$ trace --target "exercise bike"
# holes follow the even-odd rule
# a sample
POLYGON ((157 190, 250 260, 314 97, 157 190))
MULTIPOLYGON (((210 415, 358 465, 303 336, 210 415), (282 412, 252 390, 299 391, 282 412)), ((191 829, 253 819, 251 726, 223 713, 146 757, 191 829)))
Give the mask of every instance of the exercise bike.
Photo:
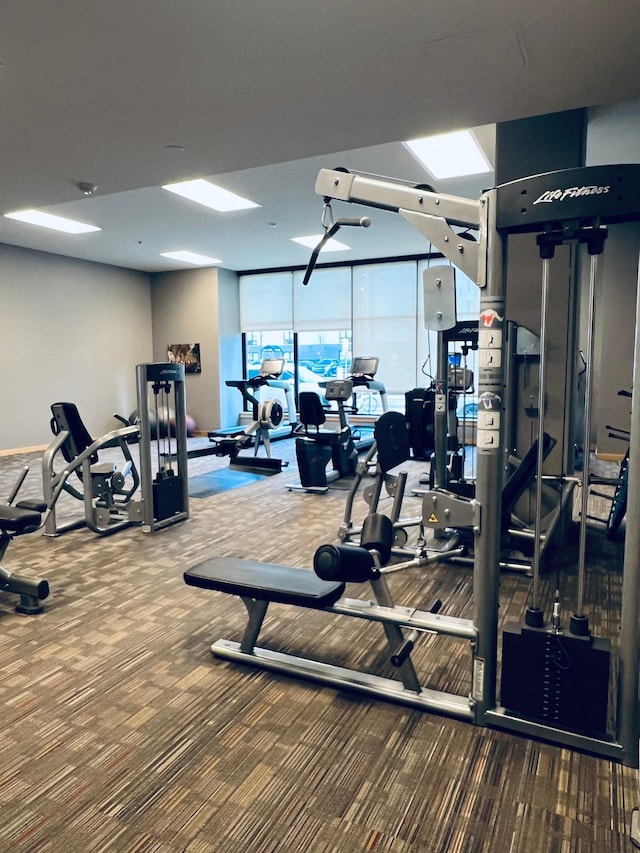
POLYGON ((345 403, 352 396, 353 385, 351 379, 335 379, 324 383, 326 401, 337 403, 339 420, 339 430, 320 429, 326 423, 326 413, 330 410, 323 406, 318 394, 314 392, 301 392, 299 396, 299 416, 304 432, 296 438, 295 446, 297 463, 300 475, 300 482, 286 487, 291 491, 303 491, 319 493, 326 493, 329 483, 346 476, 355 474, 358 456, 351 429, 348 423, 345 403), (331 459, 332 470, 327 472, 327 465, 331 459))
MULTIPOLYGON (((281 425, 285 413, 278 399, 272 398, 262 401, 257 395, 262 387, 278 388, 284 391, 287 398, 290 416, 296 412, 290 384, 279 378, 284 369, 285 359, 275 358, 263 359, 258 376, 245 380, 226 380, 226 386, 238 388, 246 403, 251 407, 253 420, 247 427, 231 430, 209 432, 208 436, 213 445, 213 455, 230 457, 229 467, 236 470, 246 470, 270 474, 279 473, 285 463, 280 459, 271 457, 271 432, 281 425), (254 456, 240 456, 241 452, 253 446, 254 456), (265 446, 266 457, 259 457, 258 453, 261 444, 265 446)), ((291 431, 298 425, 294 422, 289 423, 291 431)))

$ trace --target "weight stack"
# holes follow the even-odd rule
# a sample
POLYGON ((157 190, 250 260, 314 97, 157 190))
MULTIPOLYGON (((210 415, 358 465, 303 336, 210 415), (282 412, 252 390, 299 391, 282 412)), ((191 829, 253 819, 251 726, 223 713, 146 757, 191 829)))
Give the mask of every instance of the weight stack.
POLYGON ((157 479, 152 483, 154 520, 161 521, 171 518, 175 515, 184 511, 183 478, 177 474, 163 478, 157 479))
POLYGON ((501 703, 506 710, 552 726, 574 730, 585 734, 602 736, 607 734, 607 718, 611 649, 609 641, 601 638, 581 637, 509 623, 503 629, 501 703))

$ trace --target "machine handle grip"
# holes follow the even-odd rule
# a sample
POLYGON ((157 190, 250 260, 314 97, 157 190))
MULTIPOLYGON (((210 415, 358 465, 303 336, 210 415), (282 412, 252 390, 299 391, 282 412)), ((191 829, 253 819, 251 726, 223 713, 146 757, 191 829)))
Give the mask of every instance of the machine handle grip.
POLYGON ((418 632, 414 630, 410 633, 391 655, 390 661, 392 665, 397 668, 401 667, 403 663, 407 660, 413 649, 418 635, 418 632))

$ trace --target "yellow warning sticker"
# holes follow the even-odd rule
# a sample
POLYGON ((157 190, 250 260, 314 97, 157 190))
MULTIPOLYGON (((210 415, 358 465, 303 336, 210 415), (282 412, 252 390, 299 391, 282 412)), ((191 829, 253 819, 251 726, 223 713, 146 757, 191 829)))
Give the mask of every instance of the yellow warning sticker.
POLYGON ((438 523, 438 519, 435 513, 431 513, 431 514, 428 519, 428 523, 438 523))

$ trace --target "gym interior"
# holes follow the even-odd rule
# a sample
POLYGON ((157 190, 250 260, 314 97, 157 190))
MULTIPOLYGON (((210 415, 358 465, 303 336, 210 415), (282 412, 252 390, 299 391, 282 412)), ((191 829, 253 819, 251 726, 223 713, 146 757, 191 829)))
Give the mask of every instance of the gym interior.
MULTIPOLYGON (((380 134, 378 120, 352 135, 307 138, 301 122, 299 148, 289 156, 279 145, 212 169, 214 142, 185 144, 186 164, 160 159, 104 189, 97 162, 69 149, 72 191, 31 186, 20 204, 98 222, 116 200, 140 222, 172 179, 226 174, 228 188, 250 194, 253 172, 272 168, 273 183, 290 182, 316 213, 317 242, 334 236, 361 247, 358 256, 343 255, 246 253, 246 261, 190 268, 168 260, 135 262, 135 245, 118 257, 72 246, 68 236, 31 237, 3 216, 0 237, 4 417, 0 421, 0 632, 5 740, 0 760, 0 829, 8 850, 151 851, 174 853, 364 850, 431 853, 626 851, 640 845, 638 806, 640 539, 635 529, 640 433, 632 393, 639 371, 637 324, 640 90, 618 71, 605 94, 594 75, 593 92, 528 100, 479 99, 476 107, 399 124, 380 134), (381 179, 370 144, 392 143, 419 125, 422 133, 474 127, 490 159, 490 171, 472 184, 434 186, 425 169, 381 179), (411 445, 409 407, 431 389, 427 450, 411 445), (298 410, 302 391, 318 391, 327 422, 303 432, 298 410), (321 482, 300 488, 302 460, 312 456, 321 469, 321 482), (180 344, 198 341, 196 369, 175 363, 180 344), (415 241, 392 252, 381 235, 395 235, 399 220, 415 241), (556 191, 573 189, 569 212, 556 215, 556 191), (355 370, 358 356, 374 357, 375 378, 355 370), (339 466, 334 455, 337 434, 346 437, 339 466), (261 387, 256 403, 238 390, 261 387)), ((18 209, 18 188, 29 179, 14 150, 2 214, 18 209)), ((32 30, 7 14, 16 43, 55 21, 62 31, 68 13, 40 9, 45 18, 32 30)), ((505 20, 498 28, 506 62, 527 52, 524 23, 516 52, 505 20)), ((124 11, 107 35, 117 43, 140 13, 124 11)), ((626 44, 640 24, 633 14, 613 32, 626 44)), ((97 33, 106 22, 92 9, 77 31, 97 33)), ((273 235, 282 229, 265 203, 261 225, 273 235)), ((99 72, 80 39, 76 62, 99 72)), ((13 49, 7 41, 0 68, 10 79, 13 49)), ((303 19, 298 38, 308 40, 319 21, 303 19)), ((251 242, 250 224, 239 218, 235 229, 251 242)), ((459 21, 455 48, 470 50, 459 21)))

